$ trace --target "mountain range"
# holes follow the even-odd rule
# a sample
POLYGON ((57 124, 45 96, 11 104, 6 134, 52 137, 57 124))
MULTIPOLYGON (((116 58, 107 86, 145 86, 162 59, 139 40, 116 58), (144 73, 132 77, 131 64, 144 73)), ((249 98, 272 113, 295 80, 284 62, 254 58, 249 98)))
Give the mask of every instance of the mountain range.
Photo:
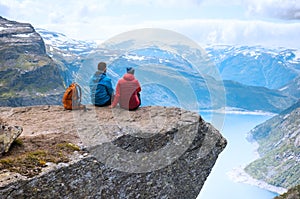
MULTIPOLYGON (((155 46, 148 46, 128 52, 121 52, 119 48, 125 48, 136 42, 131 40, 105 47, 91 41, 80 41, 69 38, 63 34, 41 29, 36 29, 29 24, 12 21, 0 17, 0 106, 22 106, 46 104, 61 104, 62 95, 66 86, 74 81, 79 82, 83 89, 83 103, 90 103, 89 96, 88 80, 96 70, 98 61, 106 61, 108 65, 108 73, 115 87, 117 81, 125 72, 126 67, 131 66, 136 67, 136 75, 142 84, 142 105, 180 106, 192 110, 196 105, 201 109, 214 109, 226 107, 238 108, 239 110, 262 111, 278 113, 275 117, 258 126, 250 132, 248 138, 259 143, 259 150, 260 158, 247 166, 246 171, 255 177, 274 185, 288 188, 299 183, 299 140, 300 86, 300 62, 299 51, 295 49, 280 48, 274 49, 258 46, 208 46, 204 48, 206 54, 221 76, 219 80, 209 73, 199 73, 198 69, 206 63, 196 66, 180 54, 155 46)), ((192 51, 189 46, 178 45, 172 47, 183 53, 192 51)))
MULTIPOLYGON (((294 91, 289 84, 299 76, 298 70, 300 61, 296 55, 298 51, 291 49, 280 49, 274 50, 261 47, 247 46, 236 47, 224 46, 210 46, 205 49, 208 55, 220 72, 223 82, 211 79, 208 86, 207 81, 208 77, 194 73, 188 61, 181 56, 157 47, 151 46, 123 54, 116 58, 118 47, 122 47, 132 45, 133 41, 124 42, 107 48, 100 47, 94 42, 75 41, 68 38, 64 34, 38 29, 37 30, 45 40, 48 53, 54 59, 63 64, 65 73, 64 80, 68 84, 75 79, 83 85, 86 95, 85 103, 89 103, 88 95, 89 91, 86 80, 95 72, 97 63, 103 60, 109 61, 109 67, 108 74, 112 79, 114 86, 117 81, 124 73, 126 67, 133 66, 137 68, 137 77, 147 82, 151 81, 145 77, 158 66, 158 71, 152 73, 157 82, 153 78, 151 84, 148 83, 144 85, 143 105, 155 105, 177 106, 181 99, 176 99, 180 89, 174 88, 166 88, 173 81, 186 81, 181 78, 187 79, 190 85, 190 89, 202 109, 209 109, 213 108, 209 89, 216 90, 224 86, 226 98, 226 106, 255 111, 259 110, 273 112, 279 112, 290 106, 297 101, 294 91), (248 63, 247 75, 241 72, 241 67, 248 63), (175 75, 170 73, 176 69, 177 79, 172 79, 175 75), (258 71, 262 71, 262 76, 258 78, 258 71)), ((179 46, 181 51, 189 51, 188 47, 179 46)), ((191 93, 184 93, 189 96, 191 93)))
MULTIPOLYGON (((39 47, 38 50, 27 51, 27 49, 14 46, 14 51, 22 54, 28 60, 28 52, 32 53, 31 57, 38 53, 55 68, 56 77, 51 76, 52 89, 60 88, 58 93, 62 93, 62 88, 77 80, 83 86, 85 94, 82 102, 89 103, 89 91, 86 80, 95 72, 97 63, 102 60, 114 60, 109 66, 108 74, 112 79, 114 86, 119 78, 123 75, 126 67, 133 66, 137 68, 137 77, 145 82, 143 91, 143 105, 155 105, 176 106, 186 104, 197 103, 200 109, 212 109, 224 106, 237 108, 254 111, 280 112, 296 102, 298 95, 295 91, 293 81, 297 81, 299 62, 296 50, 282 49, 272 50, 259 47, 250 47, 210 46, 205 49, 209 57, 218 69, 223 80, 222 82, 213 78, 208 74, 200 74, 195 72, 188 60, 180 55, 152 46, 126 53, 116 58, 118 47, 130 46, 133 41, 129 41, 106 48, 101 48, 93 41, 80 41, 71 39, 60 33, 48 31, 43 29, 34 29, 31 25, 31 32, 26 33, 27 37, 23 36, 22 39, 29 39, 28 35, 35 34, 41 43, 36 43, 33 39, 28 41, 32 42, 32 46, 39 47), (186 89, 181 90, 179 85, 175 86, 172 82, 181 82, 180 86, 188 83, 186 89), (247 64, 247 77, 240 69, 247 64), (227 99, 212 98, 220 93, 227 99), (193 101, 186 101, 186 97, 180 97, 183 92, 182 96, 189 96, 193 101), (151 73, 152 79, 146 77, 151 73), (262 73, 266 76, 258 76, 262 73), (223 103, 213 101, 223 101, 223 103)), ((19 85, 8 83, 12 76, 7 68, 19 70, 20 66, 12 65, 8 63, 19 63, 21 61, 9 59, 6 54, 16 57, 12 52, 6 50, 1 52, 3 63, 1 69, 3 83, 1 105, 14 106, 44 103, 42 101, 30 102, 26 100, 17 100, 30 96, 40 95, 42 89, 38 89, 45 84, 40 82, 35 86, 31 84, 31 92, 20 92, 21 82, 19 85), (8 100, 15 103, 7 103, 8 100)), ((3 19, 1 33, 5 36, 6 24, 11 23, 17 25, 22 24, 3 19)), ((189 46, 178 46, 180 52, 190 51, 189 46)), ((48 95, 55 104, 60 104, 57 94, 55 100, 48 95)), ((38 64, 33 61, 29 61, 30 65, 38 64)), ((17 32, 13 35, 23 34, 17 32)), ((35 78, 38 82, 41 78, 35 78)))
MULTIPOLYGON (((155 47, 148 47, 131 52, 115 58, 117 49, 122 44, 116 44, 108 49, 101 48, 93 41, 79 41, 69 38, 62 34, 41 29, 35 29, 29 24, 14 22, 1 18, 1 48, 0 52, 1 60, 1 72, 0 104, 8 106, 31 105, 43 103, 49 103, 60 104, 59 99, 64 87, 74 81, 78 81, 83 85, 87 97, 89 90, 85 85, 88 79, 96 69, 97 62, 104 60, 114 60, 109 66, 108 74, 112 77, 114 85, 123 74, 127 66, 137 67, 137 77, 146 81, 143 105, 157 105, 176 106, 179 102, 185 104, 184 97, 180 97, 178 86, 166 88, 174 82, 183 82, 187 80, 189 93, 184 91, 185 95, 193 97, 201 109, 221 108, 221 103, 214 107, 211 92, 223 89, 226 97, 226 106, 254 111, 259 110, 273 112, 279 112, 295 103, 300 94, 298 85, 299 79, 299 60, 296 49, 267 49, 262 47, 248 46, 210 46, 205 49, 208 55, 220 72, 223 82, 210 77, 209 74, 198 74, 193 71, 189 62, 183 56, 155 47), (36 78, 35 71, 39 76, 43 75, 42 68, 47 72, 48 81, 44 78, 36 78), (152 71, 152 82, 145 77, 152 71), (176 78, 174 79, 174 70, 176 70, 176 78)), ((189 46, 180 46, 180 52, 189 51, 189 46)), ((130 45, 131 41, 121 43, 124 45, 130 45)), ((89 103, 89 97, 85 98, 84 103, 89 103)))
POLYGON ((300 53, 295 49, 288 49, 282 48, 272 49, 259 46, 214 46, 206 48, 211 58, 216 64, 224 80, 232 80, 246 85, 264 87, 271 89, 280 89, 292 81, 295 78, 299 76, 300 68, 300 53))

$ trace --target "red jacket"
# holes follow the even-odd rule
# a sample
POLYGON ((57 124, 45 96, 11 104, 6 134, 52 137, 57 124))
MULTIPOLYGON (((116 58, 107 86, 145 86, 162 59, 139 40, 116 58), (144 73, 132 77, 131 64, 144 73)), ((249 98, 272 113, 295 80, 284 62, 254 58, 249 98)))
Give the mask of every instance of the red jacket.
POLYGON ((139 106, 140 105, 140 101, 138 97, 137 93, 141 91, 141 88, 139 83, 137 79, 136 80, 133 74, 126 73, 123 77, 124 78, 119 79, 119 80, 116 87, 116 91, 112 105, 112 107, 114 107, 119 103, 121 108, 128 109, 133 109, 139 106))

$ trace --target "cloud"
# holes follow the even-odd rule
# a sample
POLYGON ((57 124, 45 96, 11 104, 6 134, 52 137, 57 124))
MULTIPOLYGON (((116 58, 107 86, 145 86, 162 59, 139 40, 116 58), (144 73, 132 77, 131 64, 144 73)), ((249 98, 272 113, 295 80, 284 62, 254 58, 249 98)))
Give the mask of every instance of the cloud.
POLYGON ((186 0, 182 1, 174 0, 142 0, 144 1, 138 0, 116 0, 119 4, 128 5, 136 5, 153 6, 157 6, 162 7, 160 6, 167 7, 188 7, 197 5, 202 4, 200 3, 204 0, 186 0))
POLYGON ((48 2, 37 0, 2 0, 1 5, 7 9, 5 15, 14 19, 19 19, 38 24, 49 23, 71 23, 71 22, 84 20, 86 18, 94 17, 105 10, 106 7, 109 2, 108 0, 102 0, 100 4, 98 0, 74 1, 69 1, 53 0, 48 2))
POLYGON ((248 14, 251 15, 255 15, 264 16, 282 19, 289 20, 300 20, 300 5, 299 0, 248 0, 250 1, 245 1, 247 2, 248 14))
POLYGON ((229 1, 217 0, 203 0, 202 5, 220 6, 224 7, 241 6, 245 11, 245 15, 250 18, 252 17, 256 18, 260 17, 264 17, 275 18, 285 20, 299 20, 300 18, 300 4, 299 0, 233 0, 229 1))
POLYGON ((299 36, 300 27, 300 23, 286 23, 270 22, 255 20, 250 21, 240 20, 226 20, 218 19, 214 20, 192 19, 188 19, 184 20, 155 21, 145 22, 144 27, 163 27, 167 29, 173 30, 183 34, 192 39, 198 43, 206 45, 207 44, 218 44, 241 45, 259 45, 273 47, 277 47, 300 48, 300 40, 299 36))
POLYGON ((227 3, 221 0, 189 0, 185 1, 169 0, 101 0, 101 4, 98 0, 74 1, 67 1, 55 0, 49 1, 46 6, 45 1, 35 0, 1 0, 0 9, 6 19, 30 23, 35 27, 63 33, 72 38, 86 40, 105 40, 123 32, 141 28, 162 28, 176 31, 185 35, 197 42, 203 44, 230 44, 253 45, 268 45, 288 47, 296 47, 300 48, 300 38, 299 40, 300 24, 295 21, 284 21, 270 22, 254 20, 250 17, 246 20, 238 19, 238 15, 233 15, 226 20, 222 19, 222 9, 232 8, 226 12, 233 12, 237 10, 237 13, 243 15, 248 10, 248 14, 278 17, 289 19, 285 13, 293 13, 292 15, 297 20, 297 13, 296 11, 299 7, 294 0, 287 1, 281 0, 233 0, 227 3), (221 6, 212 14, 219 14, 219 18, 210 19, 204 16, 206 13, 211 14, 211 10, 204 9, 215 8, 214 4, 221 6))

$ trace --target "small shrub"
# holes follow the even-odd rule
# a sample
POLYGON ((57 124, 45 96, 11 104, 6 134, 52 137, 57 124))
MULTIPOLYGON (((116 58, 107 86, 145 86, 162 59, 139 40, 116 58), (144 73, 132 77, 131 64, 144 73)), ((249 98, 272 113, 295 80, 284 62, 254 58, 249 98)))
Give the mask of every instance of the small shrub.
MULTIPOLYGON (((47 162, 59 163, 62 162, 69 162, 69 154, 74 151, 78 151, 81 149, 77 145, 70 143, 59 143, 50 148, 44 150, 38 149, 33 151, 27 152, 17 155, 13 157, 2 157, 0 160, 0 170, 6 169, 12 172, 16 172, 28 177, 32 177, 39 174, 42 170, 42 167, 45 167, 47 162)), ((23 141, 17 139, 17 144, 24 145, 23 141)))
POLYGON ((76 145, 72 143, 61 143, 57 144, 57 146, 58 148, 72 151, 80 151, 80 150, 79 146, 76 145))
POLYGON ((13 145, 19 146, 23 146, 23 140, 22 140, 18 138, 13 142, 13 145))

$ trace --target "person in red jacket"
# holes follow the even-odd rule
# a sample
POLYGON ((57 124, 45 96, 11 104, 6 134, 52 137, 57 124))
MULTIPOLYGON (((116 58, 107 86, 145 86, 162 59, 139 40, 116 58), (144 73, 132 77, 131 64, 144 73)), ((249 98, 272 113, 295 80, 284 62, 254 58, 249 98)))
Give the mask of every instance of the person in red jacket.
POLYGON ((141 101, 140 97, 141 87, 139 81, 135 78, 134 74, 135 70, 131 67, 127 68, 127 73, 120 79, 119 80, 116 87, 116 91, 114 99, 111 106, 110 107, 112 108, 116 107, 119 102, 120 107, 129 110, 135 110, 141 105, 141 101))

